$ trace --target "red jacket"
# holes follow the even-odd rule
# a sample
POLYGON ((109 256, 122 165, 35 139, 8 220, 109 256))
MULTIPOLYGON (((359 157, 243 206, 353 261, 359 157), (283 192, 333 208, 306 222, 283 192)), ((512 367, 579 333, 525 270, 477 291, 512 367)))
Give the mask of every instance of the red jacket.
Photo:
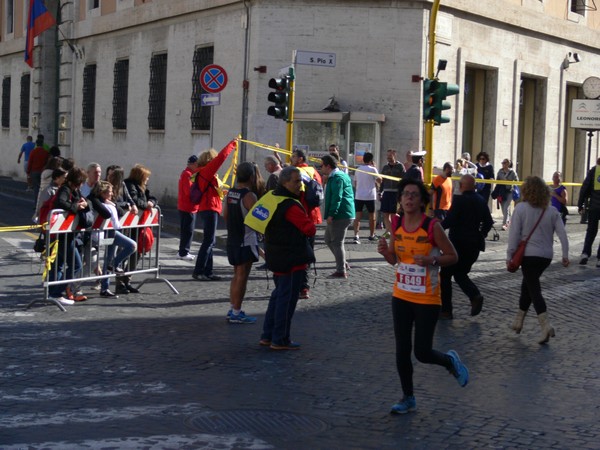
POLYGON ((199 208, 199 204, 193 204, 190 200, 190 193, 191 183, 192 183, 190 179, 194 172, 188 167, 186 167, 181 174, 178 185, 178 201, 177 206, 178 210, 185 212, 192 213, 196 213, 199 208))
POLYGON ((214 211, 220 214, 222 210, 222 201, 217 190, 218 183, 215 175, 228 156, 235 148, 235 141, 231 141, 228 145, 221 150, 216 157, 207 164, 199 169, 196 181, 200 189, 203 193, 199 206, 198 211, 214 211))
POLYGON ((50 156, 48 152, 42 147, 35 147, 31 152, 29 156, 27 168, 26 173, 29 174, 33 172, 37 172, 41 173, 43 171, 46 164, 50 156))

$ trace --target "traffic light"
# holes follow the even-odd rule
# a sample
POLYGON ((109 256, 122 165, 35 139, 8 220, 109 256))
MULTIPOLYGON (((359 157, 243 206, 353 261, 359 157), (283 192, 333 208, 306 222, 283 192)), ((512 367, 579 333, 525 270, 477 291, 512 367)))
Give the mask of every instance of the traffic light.
POLYGON ((427 121, 433 119, 433 103, 434 93, 431 87, 437 82, 429 79, 425 79, 423 83, 423 120, 427 121))
POLYGON ((281 78, 273 78, 269 80, 269 87, 275 90, 275 91, 269 93, 268 97, 268 101, 274 103, 274 105, 269 107, 267 113, 269 115, 282 120, 287 121, 289 116, 290 86, 291 76, 286 76, 281 78))
POLYGON ((451 84, 444 82, 440 82, 436 80, 430 80, 426 79, 424 83, 423 114, 423 120, 432 120, 437 124, 449 123, 451 119, 447 116, 442 114, 442 112, 451 108, 451 103, 445 100, 448 96, 457 95, 460 91, 459 85, 451 84))

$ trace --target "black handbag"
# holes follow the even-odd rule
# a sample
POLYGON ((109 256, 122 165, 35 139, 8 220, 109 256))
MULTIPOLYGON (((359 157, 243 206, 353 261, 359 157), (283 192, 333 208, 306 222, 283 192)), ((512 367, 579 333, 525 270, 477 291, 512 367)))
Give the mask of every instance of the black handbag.
POLYGON ((46 236, 44 232, 42 231, 37 239, 35 240, 33 248, 36 253, 43 253, 46 249, 46 236))

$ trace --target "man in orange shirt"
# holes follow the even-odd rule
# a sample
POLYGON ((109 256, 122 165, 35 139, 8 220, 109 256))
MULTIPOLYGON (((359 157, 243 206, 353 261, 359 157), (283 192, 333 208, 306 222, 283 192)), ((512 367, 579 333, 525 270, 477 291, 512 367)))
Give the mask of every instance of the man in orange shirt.
POLYGON ((444 163, 442 174, 434 178, 431 190, 433 194, 433 200, 432 207, 435 217, 441 221, 444 220, 452 204, 452 191, 453 189, 451 177, 453 170, 453 165, 449 162, 444 163))

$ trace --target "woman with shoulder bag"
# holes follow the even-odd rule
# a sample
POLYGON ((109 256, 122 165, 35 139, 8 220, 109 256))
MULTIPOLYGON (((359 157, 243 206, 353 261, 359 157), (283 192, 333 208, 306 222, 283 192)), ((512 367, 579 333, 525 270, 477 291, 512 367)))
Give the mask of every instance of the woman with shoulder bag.
POLYGON ((555 331, 548 321, 546 304, 541 291, 540 277, 552 261, 553 253, 553 236, 555 232, 560 239, 562 250, 562 263, 566 268, 569 264, 568 252, 569 248, 567 235, 559 212, 554 208, 550 207, 550 190, 545 181, 536 176, 530 176, 524 182, 521 189, 522 201, 515 207, 510 228, 507 252, 507 267, 520 242, 530 236, 525 249, 521 267, 523 277, 519 302, 519 309, 512 328, 517 334, 521 333, 525 316, 532 303, 538 317, 542 333, 539 343, 544 344, 548 342, 550 337, 555 337, 555 331))

